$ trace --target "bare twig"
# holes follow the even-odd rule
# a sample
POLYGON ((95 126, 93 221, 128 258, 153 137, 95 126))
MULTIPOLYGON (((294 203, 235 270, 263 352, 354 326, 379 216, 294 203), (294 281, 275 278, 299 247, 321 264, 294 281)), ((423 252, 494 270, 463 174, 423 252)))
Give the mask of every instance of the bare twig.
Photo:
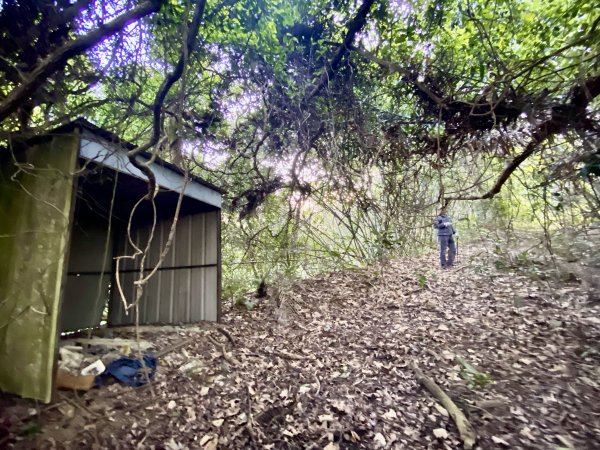
POLYGON ((254 422, 252 411, 250 388, 251 387, 247 386, 248 412, 248 419, 246 423, 246 429, 248 433, 255 448, 259 448, 257 440, 255 434, 253 430, 254 422))
POLYGON ((198 340, 197 339, 196 337, 192 337, 194 338, 189 338, 174 344, 156 353, 155 357, 159 358, 178 349, 186 346, 198 340))
POLYGON ((424 93, 436 104, 441 105, 444 100, 435 93, 423 82, 419 81, 418 76, 399 64, 379 58, 370 52, 364 49, 354 47, 353 49, 362 57, 376 64, 390 72, 398 73, 411 82, 420 90, 424 93))
POLYGON ((60 397, 65 401, 75 407, 82 410, 83 411, 92 417, 100 417, 99 414, 95 413, 88 408, 84 406, 81 402, 76 401, 70 398, 66 395, 61 393, 59 393, 60 397))
POLYGON ((296 360, 298 361, 312 359, 311 357, 296 354, 285 351, 274 351, 273 354, 281 358, 291 360, 296 360))
POLYGON ((224 360, 228 362, 231 366, 236 367, 240 365, 239 361, 238 361, 232 356, 228 354, 224 346, 217 341, 212 336, 208 335, 207 337, 210 342, 220 351, 224 360))

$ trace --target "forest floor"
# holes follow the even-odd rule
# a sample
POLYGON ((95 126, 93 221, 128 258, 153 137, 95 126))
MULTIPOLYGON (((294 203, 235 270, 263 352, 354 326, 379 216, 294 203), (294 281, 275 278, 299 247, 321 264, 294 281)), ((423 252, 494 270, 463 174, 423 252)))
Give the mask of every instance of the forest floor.
POLYGON ((79 394, 63 392, 56 405, 35 407, 34 402, 4 398, 1 428, 9 431, 0 447, 28 448, 285 449, 460 449, 463 445, 453 419, 415 376, 414 365, 443 389, 468 418, 477 435, 477 449, 600 449, 600 305, 590 303, 578 284, 555 284, 492 268, 487 254, 471 252, 453 270, 437 270, 435 256, 400 260, 369 269, 340 272, 279 287, 278 291, 250 311, 232 307, 224 313, 221 333, 212 323, 186 327, 144 327, 141 338, 153 341, 160 350, 184 341, 186 345, 163 356, 153 383, 136 390, 117 384, 79 394), (476 369, 470 372, 457 363, 457 355, 476 369))

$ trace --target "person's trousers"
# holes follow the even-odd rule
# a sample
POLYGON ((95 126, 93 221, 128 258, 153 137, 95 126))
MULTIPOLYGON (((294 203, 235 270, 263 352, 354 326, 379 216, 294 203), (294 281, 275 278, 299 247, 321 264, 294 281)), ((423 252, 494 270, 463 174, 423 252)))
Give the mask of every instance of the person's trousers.
POLYGON ((448 267, 453 265, 456 254, 456 248, 454 236, 450 235, 439 235, 438 238, 440 246, 440 263, 442 268, 448 267))

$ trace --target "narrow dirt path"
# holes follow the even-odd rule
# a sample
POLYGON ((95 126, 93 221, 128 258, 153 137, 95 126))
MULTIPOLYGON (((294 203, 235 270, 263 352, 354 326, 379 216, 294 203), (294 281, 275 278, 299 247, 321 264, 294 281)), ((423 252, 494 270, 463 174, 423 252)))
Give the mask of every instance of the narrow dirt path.
MULTIPOLYGON (((557 286, 489 268, 480 255, 471 255, 456 269, 446 272, 435 268, 435 257, 396 261, 383 267, 337 273, 283 287, 251 312, 233 309, 225 316, 223 325, 234 344, 211 326, 146 328, 142 335, 162 349, 189 337, 197 337, 194 342, 163 357, 153 386, 135 390, 116 385, 87 393, 33 418, 42 424, 42 431, 32 438, 9 441, 17 448, 86 448, 249 449, 360 449, 458 449, 462 445, 453 421, 435 399, 417 383, 411 364, 416 363, 426 375, 434 379, 466 414, 478 434, 478 448, 587 449, 600 448, 600 307, 589 304, 578 286, 557 286), (478 370, 478 375, 465 373, 455 359, 458 355, 478 370)), ((12 407, 13 418, 22 417, 31 405, 21 401, 12 407)))

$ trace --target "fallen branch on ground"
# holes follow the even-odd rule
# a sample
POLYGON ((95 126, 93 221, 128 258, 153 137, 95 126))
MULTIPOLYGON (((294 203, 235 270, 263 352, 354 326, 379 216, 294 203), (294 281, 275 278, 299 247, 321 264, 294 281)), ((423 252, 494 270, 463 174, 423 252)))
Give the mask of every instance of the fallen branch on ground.
POLYGON ((454 421, 457 427, 465 449, 473 449, 477 439, 475 431, 463 413, 446 393, 430 378, 424 375, 414 362, 410 365, 420 384, 424 386, 442 405, 448 412, 454 421))
POLYGON ((254 448, 259 448, 258 444, 253 428, 254 424, 255 425, 253 416, 252 411, 251 399, 251 395, 249 386, 247 386, 248 414, 248 419, 245 426, 248 433, 253 444, 254 448))
POLYGON ((292 353, 285 351, 274 351, 272 354, 281 358, 291 360, 299 360, 297 361, 311 359, 313 359, 308 356, 300 355, 292 353))
POLYGON ((189 338, 172 345, 164 349, 159 352, 157 352, 155 356, 158 358, 162 357, 171 352, 187 345, 197 340, 197 337, 192 337, 194 338, 189 338))
POLYGON ((234 340, 230 333, 225 329, 219 326, 215 326, 214 328, 220 333, 224 335, 226 337, 233 347, 236 345, 234 340))
POLYGON ((239 361, 238 361, 232 356, 228 354, 226 350, 224 345, 223 345, 217 341, 212 336, 208 335, 207 337, 210 342, 221 352, 223 359, 225 359, 228 363, 234 367, 236 367, 240 365, 239 361))

